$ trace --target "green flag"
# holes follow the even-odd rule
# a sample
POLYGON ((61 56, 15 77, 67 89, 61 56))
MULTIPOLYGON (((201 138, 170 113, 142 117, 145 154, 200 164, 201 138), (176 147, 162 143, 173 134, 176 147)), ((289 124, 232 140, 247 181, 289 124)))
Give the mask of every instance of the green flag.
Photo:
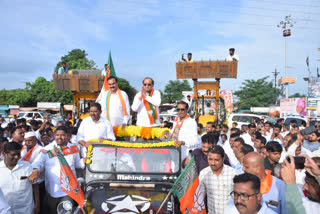
POLYGON ((108 60, 109 70, 110 74, 107 76, 112 76, 116 77, 116 75, 112 59, 111 55, 111 51, 110 50, 108 60))

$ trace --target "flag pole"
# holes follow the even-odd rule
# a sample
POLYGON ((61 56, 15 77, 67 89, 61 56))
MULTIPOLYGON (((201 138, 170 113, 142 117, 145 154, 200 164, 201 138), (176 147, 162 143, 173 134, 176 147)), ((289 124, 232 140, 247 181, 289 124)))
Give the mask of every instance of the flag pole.
POLYGON ((165 203, 171 194, 171 191, 169 191, 169 192, 163 201, 156 213, 157 214, 158 214, 165 203))

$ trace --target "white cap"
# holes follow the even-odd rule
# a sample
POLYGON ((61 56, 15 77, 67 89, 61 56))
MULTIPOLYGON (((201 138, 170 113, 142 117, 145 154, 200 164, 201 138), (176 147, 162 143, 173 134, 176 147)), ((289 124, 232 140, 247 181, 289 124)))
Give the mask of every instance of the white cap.
POLYGON ((36 137, 36 135, 34 131, 29 131, 31 132, 26 132, 24 136, 24 138, 35 137, 36 137))
POLYGON ((6 122, 5 122, 1 124, 1 128, 5 129, 7 127, 8 123, 6 122))

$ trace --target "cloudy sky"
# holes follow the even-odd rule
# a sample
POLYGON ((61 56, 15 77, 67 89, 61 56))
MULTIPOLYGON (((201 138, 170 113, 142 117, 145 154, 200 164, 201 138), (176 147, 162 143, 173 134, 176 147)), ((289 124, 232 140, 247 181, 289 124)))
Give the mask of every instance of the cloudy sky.
POLYGON ((223 59, 227 56, 229 47, 234 47, 240 58, 238 66, 238 79, 222 79, 222 89, 228 89, 237 90, 245 79, 256 79, 268 76, 273 80, 272 72, 276 69, 280 72, 280 77, 285 75, 285 42, 281 29, 276 26, 285 16, 290 14, 296 23, 291 30, 292 36, 288 38, 288 47, 289 77, 297 77, 297 83, 289 87, 289 95, 298 92, 307 94, 307 86, 302 78, 307 76, 306 57, 309 56, 311 74, 316 76, 316 68, 320 66, 320 52, 316 50, 320 47, 320 0, 267 0, 263 1, 257 0, 178 0, 174 1, 160 0, 77 0, 62 1, 58 0, 45 1, 27 0, 0 0, 0 7, 0 88, 11 89, 24 87, 26 82, 33 82, 39 75, 51 80, 54 68, 61 56, 76 48, 84 49, 88 54, 88 58, 94 60, 101 69, 106 62, 109 50, 111 50, 117 75, 127 79, 134 87, 139 88, 143 77, 150 76, 156 80, 156 87, 163 90, 168 81, 176 79, 175 70, 175 64, 180 58, 182 53, 192 52, 195 60, 210 60, 223 59))

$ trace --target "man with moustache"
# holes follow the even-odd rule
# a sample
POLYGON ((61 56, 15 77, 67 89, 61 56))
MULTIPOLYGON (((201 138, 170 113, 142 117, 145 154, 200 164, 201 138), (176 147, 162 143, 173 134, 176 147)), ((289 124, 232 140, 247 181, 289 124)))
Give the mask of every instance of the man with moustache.
POLYGON ((32 173, 32 168, 30 164, 26 161, 20 160, 21 154, 20 154, 22 147, 19 143, 12 141, 4 146, 4 160, 0 162, 0 173, 1 177, 0 182, 0 188, 4 195, 5 199, 11 208, 11 212, 15 214, 21 214, 26 213, 30 214, 33 213, 37 214, 39 211, 39 205, 38 184, 33 184, 27 179, 32 173))
POLYGON ((13 128, 11 133, 12 137, 11 141, 13 141, 19 143, 21 145, 23 144, 24 138, 24 134, 23 127, 21 126, 17 126, 13 128))
POLYGON ((109 76, 107 80, 108 86, 109 86, 109 90, 105 93, 101 93, 95 102, 100 103, 102 112, 101 115, 109 121, 111 122, 112 126, 122 126, 123 131, 124 130, 128 124, 128 122, 130 118, 130 105, 129 101, 128 96, 125 92, 119 89, 118 86, 117 78, 113 76, 109 76))
POLYGON ((44 168, 45 172, 45 186, 48 194, 46 196, 46 212, 52 214, 56 214, 57 210, 57 206, 61 201, 66 199, 72 201, 72 200, 66 193, 62 191, 60 183, 60 164, 57 156, 51 151, 56 147, 62 151, 65 159, 76 177, 75 169, 78 168, 83 169, 85 166, 85 158, 80 159, 79 151, 76 145, 67 142, 67 129, 65 126, 61 126, 56 129, 55 137, 55 141, 45 147, 45 152, 41 153, 32 164, 34 170, 33 170, 32 174, 29 179, 32 181, 36 181, 40 174, 41 169, 44 168))
POLYGON ((252 174, 246 173, 242 173, 244 174, 236 175, 233 179, 234 185, 234 189, 230 194, 233 199, 228 205, 224 211, 224 214, 274 214, 276 213, 265 204, 267 203, 262 203, 262 196, 260 192, 260 181, 258 177, 252 174))
POLYGON ((154 81, 151 77, 147 77, 142 81, 143 85, 141 88, 141 91, 136 94, 131 108, 132 108, 133 111, 137 112, 137 121, 136 125, 138 126, 149 127, 160 126, 159 115, 159 106, 161 103, 161 95, 159 91, 158 90, 154 90, 154 81))
POLYGON ((161 138, 165 138, 163 137, 168 135, 170 140, 174 141, 176 147, 180 147, 181 145, 181 160, 183 160, 187 157, 189 156, 190 152, 191 151, 197 148, 198 143, 197 124, 195 120, 189 117, 188 112, 187 114, 188 108, 188 104, 183 101, 181 101, 177 103, 178 114, 175 120, 173 127, 170 132, 168 131, 164 131, 161 137, 161 138))
POLYGON ((235 175, 237 175, 237 171, 229 166, 223 164, 224 156, 224 149, 220 146, 213 146, 215 147, 208 150, 208 162, 209 166, 203 169, 200 173, 199 178, 199 182, 202 189, 205 194, 206 192, 208 209, 208 214, 222 214, 230 198, 231 198, 230 193, 233 189, 233 184, 232 180, 235 175))
POLYGON ((77 141, 81 145, 87 147, 93 143, 88 141, 91 139, 99 139, 101 143, 105 140, 110 140, 114 141, 116 139, 114 135, 111 123, 107 120, 106 120, 102 117, 101 116, 101 106, 99 103, 95 103, 91 105, 90 110, 90 117, 85 118, 80 125, 77 135, 77 141))

